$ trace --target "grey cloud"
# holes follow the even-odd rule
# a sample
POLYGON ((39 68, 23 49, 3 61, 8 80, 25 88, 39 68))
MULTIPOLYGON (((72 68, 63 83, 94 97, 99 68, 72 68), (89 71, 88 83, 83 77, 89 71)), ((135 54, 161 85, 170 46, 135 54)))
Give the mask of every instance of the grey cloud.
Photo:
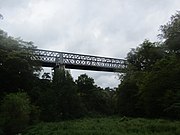
POLYGON ((1 2, 0 7, 1 8, 9 8, 7 9, 12 8, 10 9, 15 8, 16 8, 21 6, 25 4, 25 3, 29 3, 27 1, 23 0, 12 0, 14 1, 10 0, 0 0, 0 4, 1 2))

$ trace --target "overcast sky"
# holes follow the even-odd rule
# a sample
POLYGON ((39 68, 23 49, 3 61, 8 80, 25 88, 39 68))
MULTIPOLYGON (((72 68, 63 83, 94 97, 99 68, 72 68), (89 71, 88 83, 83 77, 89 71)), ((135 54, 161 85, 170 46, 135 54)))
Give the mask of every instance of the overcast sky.
MULTIPOLYGON (((177 12, 180 8, 180 0, 0 0, 0 12, 4 17, 4 19, 0 21, 0 29, 6 31, 10 36, 19 37, 26 41, 33 41, 35 46, 41 49, 48 49, 53 50, 87 54, 121 58, 125 58, 130 49, 136 47, 144 41, 144 39, 148 39, 152 41, 157 41, 157 34, 161 33, 158 31, 160 26, 168 22, 171 16, 177 12)), ((79 74, 85 73, 94 78, 96 83, 97 84, 103 87, 116 87, 119 82, 117 75, 115 73, 97 72, 77 70, 70 70, 75 80, 79 74)))

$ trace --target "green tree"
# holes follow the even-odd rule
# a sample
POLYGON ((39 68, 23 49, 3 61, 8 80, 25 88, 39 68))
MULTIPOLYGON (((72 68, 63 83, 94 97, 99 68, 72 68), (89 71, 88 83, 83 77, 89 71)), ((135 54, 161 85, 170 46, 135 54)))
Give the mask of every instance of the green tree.
POLYGON ((180 82, 180 62, 176 57, 172 56, 168 57, 170 58, 165 58, 155 64, 153 68, 153 71, 147 73, 139 87, 141 94, 142 106, 143 104, 147 116, 155 117, 159 117, 166 116, 173 118, 178 118, 179 116, 177 112, 179 112, 180 110, 177 105, 180 103, 179 101, 180 97, 179 98, 180 82))
POLYGON ((94 83, 94 79, 90 77, 89 77, 85 74, 81 74, 83 75, 80 75, 76 81, 75 81, 77 85, 78 89, 78 92, 81 98, 81 100, 83 103, 86 110, 87 111, 91 111, 89 110, 93 111, 93 102, 92 104, 93 98, 95 96, 92 96, 95 89, 94 83))
POLYGON ((29 94, 31 98, 31 100, 35 105, 40 107, 41 112, 40 113, 40 119, 44 121, 55 121, 56 119, 56 109, 55 107, 57 103, 56 102, 56 96, 57 96, 55 92, 52 87, 52 82, 48 79, 36 79, 35 84, 35 85, 29 94))
POLYGON ((164 43, 164 47, 165 47, 167 51, 169 51, 173 53, 180 53, 180 11, 179 11, 174 15, 172 15, 171 20, 167 23, 164 25, 162 25, 160 29, 162 33, 160 34, 159 35, 160 38, 165 40, 164 43))
POLYGON ((57 111, 57 119, 69 119, 79 117, 82 115, 83 111, 81 104, 80 99, 78 95, 76 86, 69 72, 62 68, 56 68, 54 72, 53 81, 53 90, 55 91, 56 95, 56 103, 55 107, 57 111))
POLYGON ((94 83, 94 79, 85 74, 83 74, 78 77, 79 78, 75 81, 76 83, 78 88, 78 92, 81 98, 81 100, 87 112, 88 113, 93 115, 94 114, 109 114, 113 112, 112 110, 113 110, 110 105, 110 96, 108 95, 109 93, 101 88, 96 86, 94 83))
POLYGON ((127 55, 128 66, 128 70, 139 71, 150 71, 155 63, 156 63, 156 61, 164 57, 164 50, 160 47, 158 43, 155 42, 155 43, 150 42, 149 40, 145 40, 140 46, 135 49, 132 49, 127 55))
POLYGON ((1 122, 0 122, 2 127, 5 134, 10 135, 15 134, 20 132, 28 126, 30 119, 31 107, 30 103, 29 98, 26 93, 12 93, 14 94, 9 94, 5 96, 1 104, 0 110, 1 108, 0 116, 1 122))
POLYGON ((180 37, 180 11, 179 11, 174 15, 172 15, 170 21, 164 25, 161 26, 161 32, 160 36, 163 40, 164 41, 162 47, 164 47, 166 50, 167 54, 166 59, 165 59, 160 63, 158 63, 159 68, 160 70, 165 72, 164 74, 170 73, 167 75, 171 77, 168 78, 169 82, 166 83, 169 84, 170 88, 166 91, 166 94, 164 98, 166 102, 163 103, 167 105, 167 106, 164 105, 165 107, 170 106, 166 109, 166 113, 168 113, 169 117, 174 117, 179 118, 180 116, 178 115, 180 111, 180 98, 179 94, 180 88, 179 84, 180 84, 179 80, 180 73, 179 75, 180 69, 179 65, 180 61, 180 37))
POLYGON ((152 71, 155 64, 157 62, 162 59, 165 55, 164 50, 160 47, 158 43, 153 43, 147 40, 145 40, 140 46, 135 49, 133 49, 128 53, 127 58, 127 68, 125 73, 121 77, 121 83, 118 88, 117 93, 117 110, 120 114, 129 116, 133 116, 144 115, 144 108, 142 108, 142 104, 140 97, 141 94, 140 87, 144 82, 143 81, 148 73, 152 71))
POLYGON ((139 90, 135 78, 132 78, 128 80, 124 80, 119 86, 117 90, 117 110, 116 110, 120 115, 125 116, 137 116, 139 115, 138 106, 138 94, 139 90))
POLYGON ((81 74, 83 75, 80 75, 76 81, 76 83, 78 87, 79 92, 80 94, 84 94, 89 92, 93 89, 95 88, 94 82, 95 83, 93 78, 89 77, 85 74, 81 74))
POLYGON ((22 40, 18 39, 14 39, 13 37, 9 37, 4 31, 0 30, 0 82, 1 96, 5 91, 6 93, 13 92, 17 92, 18 89, 31 90, 31 89, 33 86, 33 81, 36 76, 35 71, 39 71, 39 69, 36 62, 32 61, 31 58, 32 54, 30 50, 30 49, 34 48, 32 42, 26 42, 22 40))
POLYGON ((179 118, 178 111, 179 113, 179 96, 180 84, 179 80, 180 72, 180 67, 179 65, 180 61, 178 53, 178 46, 179 46, 174 38, 172 38, 172 35, 176 35, 176 29, 179 25, 178 13, 176 16, 173 16, 171 22, 164 26, 162 30, 164 38, 165 38, 164 43, 152 43, 146 40, 140 46, 135 49, 131 50, 127 57, 128 65, 125 74, 121 76, 122 81, 118 88, 117 97, 118 97, 117 104, 118 111, 123 115, 137 116, 154 117, 160 117, 179 118), (166 47, 166 49, 163 48, 166 47))

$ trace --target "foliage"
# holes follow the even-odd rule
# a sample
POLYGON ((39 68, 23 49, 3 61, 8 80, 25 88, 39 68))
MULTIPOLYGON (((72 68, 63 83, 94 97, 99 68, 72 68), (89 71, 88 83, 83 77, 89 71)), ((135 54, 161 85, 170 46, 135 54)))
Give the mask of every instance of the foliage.
POLYGON ((114 111, 113 110, 111 106, 112 105, 111 103, 112 99, 111 99, 110 95, 112 91, 106 89, 106 91, 101 88, 96 86, 94 83, 94 79, 90 77, 89 77, 85 74, 83 74, 78 77, 78 79, 74 82, 76 82, 78 89, 78 94, 79 94, 84 107, 87 112, 87 113, 104 114, 102 115, 110 114, 114 111))
POLYGON ((3 128, 5 134, 14 134, 20 132, 28 126, 30 118, 30 114, 31 110, 30 103, 29 99, 26 93, 15 93, 17 94, 12 93, 14 94, 9 94, 5 96, 2 102, 1 106, 0 110, 1 109, 0 117, 1 119, 1 124, 3 128))
POLYGON ((1 95, 5 93, 13 92, 17 92, 19 88, 20 89, 29 90, 33 87, 33 81, 36 76, 35 75, 35 71, 37 71, 40 69, 37 67, 37 63, 31 60, 32 53, 28 50, 34 48, 32 42, 26 42, 20 39, 16 39, 12 37, 9 37, 4 31, 0 30, 0 83, 1 95))
POLYGON ((118 88, 117 95, 118 100, 117 101, 117 107, 118 111, 121 115, 132 116, 152 117, 156 117, 180 118, 179 113, 180 109, 179 105, 180 101, 179 93, 180 89, 180 61, 178 53, 180 52, 178 48, 179 44, 173 36, 178 36, 178 32, 180 27, 180 16, 179 18, 180 11, 174 16, 172 16, 171 21, 165 25, 161 27, 162 32, 161 36, 164 38, 164 42, 160 44, 161 43, 152 43, 146 39, 138 48, 132 50, 127 56, 128 65, 125 74, 121 77, 122 81, 118 88))
POLYGON ((108 118, 102 118, 84 119, 54 123, 41 123, 28 129, 24 134, 25 135, 35 135, 33 134, 40 135, 49 134, 53 135, 57 134, 66 135, 82 135, 80 134, 87 135, 94 135, 92 134, 99 135, 176 135, 180 134, 180 122, 178 121, 174 121, 174 122, 166 120, 160 119, 151 120, 139 118, 134 119, 130 118, 122 117, 112 117, 108 118))
POLYGON ((180 53, 180 11, 179 11, 174 15, 172 15, 171 20, 166 24, 161 26, 161 28, 162 34, 158 35, 163 39, 165 39, 164 45, 166 49, 167 50, 174 53, 180 53))
POLYGON ((136 116, 138 112, 137 111, 138 107, 137 109, 138 96, 137 98, 138 94, 138 88, 136 82, 133 80, 129 80, 127 81, 123 81, 121 85, 119 87, 117 93, 117 110, 116 110, 120 115, 127 116, 136 116))
POLYGON ((57 114, 56 119, 66 119, 79 117, 81 114, 82 109, 81 106, 80 100, 77 93, 77 89, 75 84, 69 72, 64 69, 58 68, 56 68, 54 73, 53 80, 53 88, 56 93, 56 104, 57 114))
POLYGON ((81 116, 83 111, 82 110, 80 99, 77 93, 77 89, 75 84, 69 72, 61 68, 56 68, 54 72, 53 80, 52 81, 47 78, 36 80, 36 84, 34 88, 31 91, 30 95, 34 104, 40 107, 41 111, 41 115, 40 116, 42 121, 58 121, 64 119, 72 119, 81 116))
POLYGON ((147 40, 145 40, 140 46, 135 49, 132 49, 127 55, 128 67, 129 65, 130 70, 139 71, 149 71, 153 68, 152 67, 156 61, 162 58, 164 54, 163 49, 157 45, 159 44, 157 43, 153 43, 147 40))
POLYGON ((55 109, 56 101, 56 96, 57 96, 55 92, 52 88, 52 84, 51 84, 50 80, 44 79, 40 79, 42 80, 37 79, 35 82, 35 86, 31 91, 29 95, 30 95, 32 101, 35 105, 40 107, 40 119, 46 121, 55 121, 56 117, 56 107, 55 109))

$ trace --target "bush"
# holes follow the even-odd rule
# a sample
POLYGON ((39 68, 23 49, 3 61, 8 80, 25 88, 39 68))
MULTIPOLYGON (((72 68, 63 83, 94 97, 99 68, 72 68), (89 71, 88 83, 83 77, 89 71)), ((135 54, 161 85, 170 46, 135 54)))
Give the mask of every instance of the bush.
POLYGON ((2 103, 0 107, 1 111, 0 119, 1 121, 1 125, 3 130, 5 134, 9 135, 10 134, 15 134, 20 132, 28 126, 30 118, 30 114, 31 108, 29 99, 26 93, 22 93, 18 92, 20 93, 13 93, 6 95, 2 101, 2 103))

